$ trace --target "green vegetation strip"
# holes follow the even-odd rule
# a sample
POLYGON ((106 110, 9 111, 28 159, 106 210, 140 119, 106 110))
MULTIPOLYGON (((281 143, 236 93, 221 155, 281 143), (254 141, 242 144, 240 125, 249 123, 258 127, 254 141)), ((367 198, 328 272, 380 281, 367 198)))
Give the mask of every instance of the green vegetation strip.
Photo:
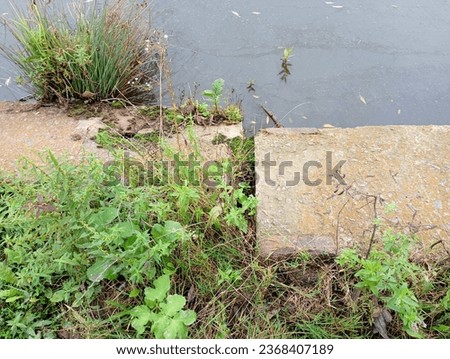
MULTIPOLYGON (((201 172, 184 167, 176 178, 170 176, 155 184, 141 183, 139 173, 130 171, 126 186, 117 175, 124 172, 121 163, 107 167, 92 157, 79 166, 56 160, 50 153, 46 169, 26 164, 20 176, 2 176, 0 190, 0 336, 4 338, 250 338, 364 338, 376 336, 449 338, 450 279, 448 263, 437 267, 419 265, 409 261, 413 239, 386 231, 382 243, 374 248, 366 260, 352 250, 347 250, 336 261, 332 258, 312 258, 306 254, 278 263, 268 263, 257 257, 254 234, 254 218, 256 203, 250 184, 238 180, 230 183, 218 176, 214 187, 203 185, 201 172)), ((250 140, 234 140, 228 144, 233 148, 233 165, 238 169, 251 160, 252 148, 250 140)), ((155 174, 163 173, 162 168, 155 167, 155 174)), ((229 160, 224 160, 223 167, 229 166, 229 160)))

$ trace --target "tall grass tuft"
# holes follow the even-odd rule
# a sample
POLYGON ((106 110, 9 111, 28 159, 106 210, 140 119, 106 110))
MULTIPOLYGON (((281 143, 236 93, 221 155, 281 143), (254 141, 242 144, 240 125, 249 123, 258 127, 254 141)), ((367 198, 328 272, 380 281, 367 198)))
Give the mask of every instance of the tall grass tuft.
POLYGON ((8 29, 17 41, 18 47, 0 45, 0 49, 20 70, 26 80, 33 85, 37 97, 43 101, 64 100, 75 98, 89 99, 128 98, 140 93, 144 87, 150 87, 156 71, 156 62, 158 58, 157 32, 151 28, 148 7, 121 0, 115 0, 99 7, 96 1, 76 6, 72 9, 37 0, 25 11, 14 7, 15 18, 6 22, 8 29))

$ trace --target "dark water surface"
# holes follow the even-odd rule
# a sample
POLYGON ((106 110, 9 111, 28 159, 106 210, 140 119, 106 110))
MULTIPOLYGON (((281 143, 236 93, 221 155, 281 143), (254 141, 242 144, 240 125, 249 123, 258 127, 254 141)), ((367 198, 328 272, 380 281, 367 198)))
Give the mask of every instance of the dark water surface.
MULTIPOLYGON (((178 94, 182 88, 187 93, 194 90, 196 82, 200 84, 199 90, 207 88, 215 78, 224 78, 228 89, 235 89, 234 95, 243 100, 247 128, 265 126, 266 116, 259 106, 264 103, 287 127, 321 126, 326 123, 343 127, 392 124, 450 124, 450 0, 380 0, 374 1, 346 0, 330 2, 315 0, 225 0, 221 1, 201 0, 153 0, 155 24, 164 30, 169 46, 173 83, 178 94), (290 70, 286 83, 280 79, 281 59, 284 48, 293 48, 290 70), (251 79, 254 83, 255 92, 248 92, 246 86, 251 79)), ((18 98, 23 94, 13 85, 15 75, 8 64, 1 60, 0 65, 0 99, 18 98), (4 85, 11 76, 9 87, 4 85)), ((8 12, 8 1, 0 0, 0 13, 8 12)), ((1 40, 8 41, 2 33, 1 40)))

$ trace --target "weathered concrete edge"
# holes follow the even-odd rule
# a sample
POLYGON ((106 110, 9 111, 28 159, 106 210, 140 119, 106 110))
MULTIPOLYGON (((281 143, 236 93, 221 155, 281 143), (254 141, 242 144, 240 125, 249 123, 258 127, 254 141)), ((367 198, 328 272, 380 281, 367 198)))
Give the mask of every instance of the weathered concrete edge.
POLYGON ((327 133, 334 131, 340 131, 344 130, 348 131, 357 130, 363 128, 369 129, 372 128, 377 129, 382 128, 389 129, 414 128, 430 128, 446 130, 450 130, 450 125, 382 125, 378 126, 368 126, 346 127, 332 127, 316 128, 312 127, 288 128, 266 128, 259 130, 255 137, 266 134, 273 135, 293 135, 304 134, 306 135, 327 133))
POLYGON ((283 235, 266 235, 262 240, 260 239, 259 255, 264 259, 279 259, 288 257, 300 253, 305 252, 314 256, 322 256, 320 255, 334 256, 338 254, 338 248, 333 238, 322 235, 309 235, 297 236, 293 235, 289 236, 283 235))
MULTIPOLYGON (((319 246, 309 246, 307 241, 316 241, 325 238, 328 243, 333 243, 333 239, 326 235, 317 234, 296 236, 288 233, 282 235, 273 231, 270 233, 265 233, 257 229, 259 255, 264 258, 273 258, 277 260, 294 256, 302 252, 307 252, 314 255, 319 254, 339 254, 339 244, 325 248, 313 248, 319 246)), ((415 128, 422 129, 432 129, 435 134, 439 134, 450 130, 450 125, 390 125, 386 126, 360 126, 352 128, 327 127, 323 128, 274 128, 262 129, 256 134, 255 139, 259 139, 265 141, 268 136, 285 136, 290 138, 314 135, 327 135, 332 134, 338 131, 347 131, 349 134, 362 128, 368 129, 372 128, 378 130, 382 128, 392 131, 396 131, 404 129, 414 130, 415 128)))

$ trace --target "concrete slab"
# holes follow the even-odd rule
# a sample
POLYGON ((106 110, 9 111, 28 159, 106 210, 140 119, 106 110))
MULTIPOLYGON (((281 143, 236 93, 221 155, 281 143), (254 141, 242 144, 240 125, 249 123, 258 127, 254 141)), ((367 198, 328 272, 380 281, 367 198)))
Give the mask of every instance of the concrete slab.
POLYGON ((34 104, 15 102, 0 102, 0 171, 15 171, 18 167, 18 161, 23 158, 28 158, 37 164, 41 164, 46 152, 50 150, 58 157, 64 156, 69 160, 78 161, 82 159, 84 152, 92 153, 106 160, 112 158, 106 150, 99 149, 91 139, 95 136, 99 128, 103 126, 98 118, 85 121, 78 121, 68 116, 65 111, 56 107, 40 107, 34 104))
POLYGON ((322 253, 335 254, 345 247, 356 247, 363 251, 367 250, 373 230, 375 218, 381 224, 374 237, 378 241, 382 231, 388 228, 415 235, 419 238, 416 256, 449 256, 450 243, 450 126, 390 126, 379 127, 308 129, 268 129, 260 131, 255 138, 256 151, 257 195, 260 202, 257 213, 257 233, 261 256, 280 257, 306 251, 316 254, 322 253))

